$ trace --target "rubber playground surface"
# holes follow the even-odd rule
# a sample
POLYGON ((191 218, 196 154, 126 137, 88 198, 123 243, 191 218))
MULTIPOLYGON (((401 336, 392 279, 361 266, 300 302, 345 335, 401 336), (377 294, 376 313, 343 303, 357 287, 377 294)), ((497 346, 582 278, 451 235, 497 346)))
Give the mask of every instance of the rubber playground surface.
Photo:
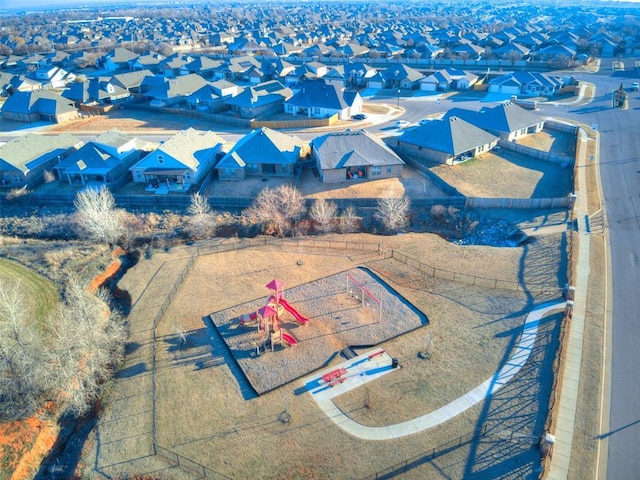
POLYGON ((426 317, 383 281, 366 269, 356 268, 288 289, 284 289, 280 303, 283 307, 278 313, 278 327, 283 340, 270 344, 256 318, 275 315, 275 306, 270 300, 269 290, 265 288, 265 297, 211 314, 210 319, 256 393, 260 395, 325 366, 344 349, 373 346, 427 324, 426 317), (373 296, 362 296, 362 292, 348 291, 348 275, 373 296))

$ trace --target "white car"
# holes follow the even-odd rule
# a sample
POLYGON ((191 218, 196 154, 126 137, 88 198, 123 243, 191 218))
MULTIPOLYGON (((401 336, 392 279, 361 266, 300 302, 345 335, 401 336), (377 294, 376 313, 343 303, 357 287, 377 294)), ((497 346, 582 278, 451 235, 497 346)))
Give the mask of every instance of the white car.
POLYGON ((411 124, 407 121, 403 120, 400 120, 396 122, 395 127, 399 129, 403 129, 408 127, 411 124))

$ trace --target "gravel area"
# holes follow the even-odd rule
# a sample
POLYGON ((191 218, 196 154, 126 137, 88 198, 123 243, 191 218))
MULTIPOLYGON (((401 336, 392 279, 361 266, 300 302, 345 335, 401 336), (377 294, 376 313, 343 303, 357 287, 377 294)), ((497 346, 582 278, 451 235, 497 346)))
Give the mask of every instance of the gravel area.
POLYGON ((258 356, 256 347, 262 344, 262 338, 256 325, 242 326, 238 319, 240 315, 253 312, 267 304, 268 296, 211 314, 210 318, 257 394, 263 394, 324 366, 343 349, 354 346, 375 345, 428 324, 427 318, 387 284, 365 268, 356 268, 284 290, 284 297, 290 305, 310 321, 304 325, 300 324, 287 312, 280 318, 283 331, 295 337, 298 342, 293 348, 276 344, 273 352, 269 346, 258 356), (379 315, 377 305, 365 296, 364 306, 358 292, 352 294, 347 292, 347 272, 381 302, 381 311, 379 315))

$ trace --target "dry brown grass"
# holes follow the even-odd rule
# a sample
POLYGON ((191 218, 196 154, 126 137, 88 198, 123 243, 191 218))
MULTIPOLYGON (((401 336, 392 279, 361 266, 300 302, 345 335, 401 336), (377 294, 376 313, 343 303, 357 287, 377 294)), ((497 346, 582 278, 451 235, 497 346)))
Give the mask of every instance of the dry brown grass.
MULTIPOLYGON (((232 373, 226 365, 225 353, 209 341, 213 334, 202 321, 206 314, 266 295, 264 285, 274 276, 293 286, 364 263, 382 274, 389 283, 430 317, 430 325, 382 345, 399 359, 403 368, 368 386, 370 408, 366 408, 362 388, 337 399, 338 404, 355 420, 374 425, 393 423, 421 415, 453 399, 489 377, 518 337, 529 299, 522 293, 486 290, 422 277, 399 263, 370 253, 292 249, 271 246, 200 257, 159 326, 156 414, 158 443, 234 478, 268 478, 358 478, 473 430, 482 407, 476 406, 441 427, 391 442, 363 442, 346 435, 321 413, 309 395, 304 395, 299 381, 252 400, 244 400, 232 373), (417 354, 425 349, 426 335, 432 335, 431 360, 418 359, 417 354), (179 347, 177 330, 186 331, 188 342, 179 347), (291 421, 281 422, 284 412, 291 421)), ((487 276, 504 276, 519 269, 521 250, 454 246, 433 235, 408 235, 384 238, 365 235, 335 236, 339 240, 382 241, 390 248, 396 248, 444 268, 487 276)), ((141 267, 126 283, 140 285, 152 275, 141 267)))
POLYGON ((499 153, 491 152, 484 155, 453 166, 445 165, 434 165, 431 170, 449 184, 455 186, 463 195, 475 197, 500 198, 537 198, 560 197, 567 195, 570 190, 571 171, 553 163, 536 160, 502 149, 499 153))

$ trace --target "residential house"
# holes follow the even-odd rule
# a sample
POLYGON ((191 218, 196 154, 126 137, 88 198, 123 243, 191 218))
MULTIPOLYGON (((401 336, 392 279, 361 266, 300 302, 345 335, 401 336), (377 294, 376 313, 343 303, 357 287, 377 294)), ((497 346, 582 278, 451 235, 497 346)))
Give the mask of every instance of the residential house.
POLYGON ((279 81, 271 81, 261 84, 245 88, 242 92, 235 96, 224 101, 230 108, 232 112, 242 118, 250 119, 263 115, 283 112, 284 108, 284 104, 287 99, 294 95, 290 88, 283 86, 279 81))
POLYGON ((156 149, 130 167, 134 182, 147 184, 149 189, 159 193, 165 193, 169 191, 186 191, 193 185, 198 184, 210 171, 222 155, 225 143, 223 139, 211 131, 204 132, 189 128, 178 133, 163 143, 156 149))
POLYGON ((12 73, 0 72, 0 94, 3 98, 9 96, 16 92, 28 92, 42 89, 42 83, 30 79, 23 75, 14 74, 12 73))
POLYGON ((217 79, 224 79, 232 81, 239 81, 250 82, 249 75, 254 68, 261 69, 261 62, 253 56, 243 56, 228 58, 226 63, 215 69, 214 78, 217 79))
POLYGON ((299 86, 299 90, 290 98, 284 103, 284 111, 293 115, 302 115, 312 118, 327 118, 337 114, 340 120, 348 120, 352 115, 362 113, 363 101, 358 92, 345 90, 342 85, 332 82, 327 82, 321 79, 303 81, 299 86))
POLYGON ((141 93, 144 80, 148 77, 155 77, 154 73, 146 69, 114 75, 109 82, 115 86, 117 86, 131 93, 141 93))
POLYGON ((322 183, 331 183, 362 180, 372 180, 402 176, 404 163, 396 153, 390 148, 377 136, 371 134, 365 130, 347 131, 329 133, 313 139, 311 143, 311 154, 321 178, 322 183))
POLYGON ((369 87, 369 83, 378 73, 377 69, 362 62, 348 62, 344 64, 344 75, 345 79, 344 82, 346 87, 369 87))
POLYGON ((381 72, 384 83, 384 88, 415 89, 419 87, 421 79, 426 76, 417 70, 402 64, 398 64, 389 67, 381 72))
POLYGON ((141 55, 133 59, 130 63, 130 68, 133 70, 151 71, 155 73, 159 73, 161 69, 160 67, 161 63, 166 57, 159 53, 153 52, 146 53, 148 54, 141 55))
POLYGON ((530 48, 527 47, 514 42, 508 43, 498 48, 492 50, 492 54, 493 54, 498 58, 502 60, 513 62, 521 60, 530 53, 530 48))
POLYGON ((78 111, 73 107, 72 102, 62 96, 51 93, 47 91, 34 91, 30 92, 16 92, 8 98, 0 109, 4 119, 29 123, 42 120, 56 123, 60 123, 78 118, 78 111))
POLYGON ((438 71, 420 80, 420 89, 426 91, 440 91, 463 90, 467 90, 471 88, 477 83, 479 79, 478 75, 465 71, 449 67, 438 71))
POLYGON ((106 70, 114 71, 117 70, 129 70, 130 66, 135 63, 135 61, 139 55, 127 49, 120 47, 116 47, 115 49, 103 56, 98 61, 99 65, 106 70))
POLYGON ((550 96, 558 94, 563 84, 562 78, 538 72, 513 72, 495 78, 489 81, 488 91, 491 93, 499 93, 509 95, 540 96, 550 96))
POLYGON ((545 121, 543 118, 519 106, 512 102, 507 102, 491 107, 484 107, 477 112, 458 108, 447 111, 447 116, 454 116, 461 118, 486 131, 498 136, 503 140, 508 141, 513 141, 521 137, 542 131, 545 121))
POLYGON ((109 77, 93 77, 80 82, 73 82, 70 87, 62 93, 62 96, 74 102, 79 107, 82 105, 109 105, 128 100, 131 95, 128 91, 117 84, 109 77))
POLYGON ((484 48, 474 44, 465 42, 455 46, 450 49, 450 57, 454 59, 467 60, 475 60, 480 59, 480 57, 484 52, 484 48))
POLYGON ((64 88, 76 78, 76 75, 56 66, 48 66, 44 68, 40 68, 34 73, 33 78, 42 84, 43 88, 50 88, 57 89, 64 88))
POLYGON ((150 88, 143 94, 149 101, 151 106, 162 107, 173 106, 187 101, 187 98, 200 89, 207 85, 207 81, 199 75, 195 74, 189 74, 173 78, 166 78, 162 79, 162 83, 150 88))
POLYGON ((479 156, 489 151, 496 145, 498 138, 484 130, 456 116, 452 116, 441 119, 436 119, 414 128, 405 130, 401 136, 393 139, 391 144, 397 152, 410 157, 418 161, 431 161, 451 165, 479 156))
POLYGON ((269 176, 293 176, 297 163, 306 153, 308 149, 302 140, 294 136, 286 134, 264 127, 249 133, 239 140, 219 162, 215 167, 221 180, 241 180, 250 175, 269 176))
POLYGON ((71 135, 65 134, 43 136, 34 134, 29 134, 15 138, 0 146, 0 186, 10 188, 18 188, 23 187, 32 188, 44 182, 44 171, 51 170, 58 161, 82 145, 82 141, 71 135))

